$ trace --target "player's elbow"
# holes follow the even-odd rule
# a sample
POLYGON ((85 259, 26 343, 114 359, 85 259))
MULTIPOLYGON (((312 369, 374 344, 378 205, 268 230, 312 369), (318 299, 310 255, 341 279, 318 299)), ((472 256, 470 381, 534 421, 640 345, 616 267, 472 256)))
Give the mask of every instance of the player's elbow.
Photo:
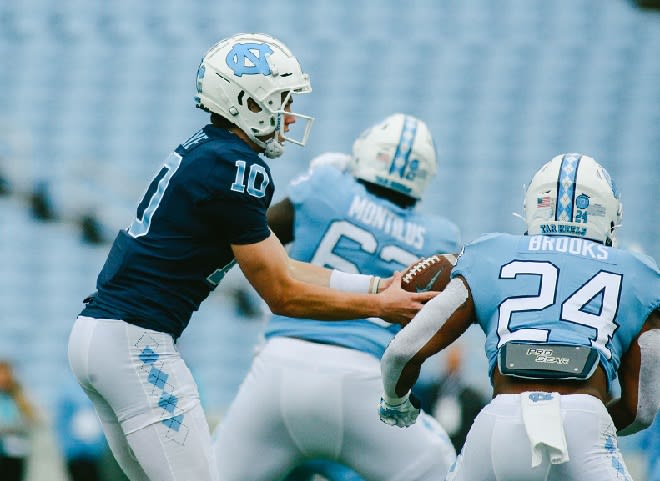
POLYGON ((395 336, 392 340, 381 359, 381 366, 383 371, 389 371, 400 372, 411 360, 415 353, 408 349, 406 349, 406 345, 400 341, 395 336))
POLYGON ((273 314, 280 315, 291 316, 290 311, 291 309, 289 304, 283 296, 279 295, 274 295, 264 299, 270 310, 273 314))
POLYGON ((294 317, 299 317, 298 309, 301 303, 295 291, 284 289, 279 289, 271 293, 266 297, 264 299, 270 310, 273 314, 294 317))
POLYGON ((298 302, 297 295, 296 283, 291 281, 290 277, 286 276, 280 276, 279 278, 272 280, 264 286, 264 288, 258 290, 259 294, 273 314, 289 316, 292 317, 292 311, 298 302))

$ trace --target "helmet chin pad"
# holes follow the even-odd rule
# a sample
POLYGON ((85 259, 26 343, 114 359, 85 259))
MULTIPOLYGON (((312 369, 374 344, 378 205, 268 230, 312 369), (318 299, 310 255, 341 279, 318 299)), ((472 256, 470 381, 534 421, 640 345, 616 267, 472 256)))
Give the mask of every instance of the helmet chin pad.
POLYGON ((283 153, 285 148, 283 144, 278 141, 274 137, 264 142, 264 154, 266 157, 271 159, 280 157, 283 153))

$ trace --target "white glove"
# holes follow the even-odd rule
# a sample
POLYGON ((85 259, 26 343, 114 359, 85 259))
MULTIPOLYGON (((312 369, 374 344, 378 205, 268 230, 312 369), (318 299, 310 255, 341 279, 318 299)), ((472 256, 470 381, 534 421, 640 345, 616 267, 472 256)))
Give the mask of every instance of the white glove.
POLYGON ((419 403, 409 392, 403 397, 395 399, 388 399, 381 397, 379 408, 379 416, 381 421, 391 426, 408 427, 415 423, 420 412, 419 403))

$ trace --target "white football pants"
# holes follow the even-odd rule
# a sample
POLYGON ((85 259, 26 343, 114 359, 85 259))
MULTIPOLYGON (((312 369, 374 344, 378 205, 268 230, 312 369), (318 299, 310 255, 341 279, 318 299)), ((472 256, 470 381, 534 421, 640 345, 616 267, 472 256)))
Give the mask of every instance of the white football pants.
POLYGON ((99 320, 80 316, 76 321, 70 334, 68 350, 70 366, 84 390, 94 404, 110 447, 118 463, 131 481, 218 481, 212 453, 209 427, 200 403, 197 386, 189 370, 177 351, 170 335, 143 328, 118 320, 99 320))
POLYGON ((255 359, 248 374, 230 408, 213 435, 213 443, 221 481, 278 481, 297 465, 307 459, 322 458, 339 461, 351 467, 368 481, 441 481, 455 458, 455 451, 445 432, 433 418, 422 413, 414 425, 406 429, 386 425, 379 420, 378 409, 382 388, 379 360, 365 353, 341 347, 286 338, 276 338, 268 341, 255 359))
MULTIPOLYGON (((615 427, 603 403, 595 397, 581 394, 571 395, 559 395, 560 412, 569 460, 560 464, 551 464, 547 453, 543 453, 542 463, 532 469, 532 449, 522 416, 522 394, 497 395, 481 412, 474 421, 462 451, 447 477, 448 481, 631 481, 618 447, 615 427)), ((540 437, 545 433, 539 432, 540 437)))

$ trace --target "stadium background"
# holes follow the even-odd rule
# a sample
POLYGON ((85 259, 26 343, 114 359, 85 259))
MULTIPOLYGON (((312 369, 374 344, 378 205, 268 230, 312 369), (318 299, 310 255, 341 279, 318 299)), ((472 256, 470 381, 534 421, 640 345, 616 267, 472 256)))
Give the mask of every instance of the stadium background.
MULTIPOLYGON (((220 38, 242 31, 268 32, 287 43, 311 77, 314 93, 296 100, 295 110, 316 117, 307 148, 290 146, 282 158, 272 161, 277 199, 285 195, 288 179, 305 169, 311 157, 326 151, 348 151, 356 135, 368 125, 393 112, 406 112, 426 120, 437 142, 440 170, 420 208, 443 213, 460 225, 466 242, 487 231, 523 232, 523 223, 511 214, 522 211, 523 186, 541 164, 560 152, 575 151, 590 154, 606 166, 623 192, 624 224, 618 235, 622 246, 643 251, 657 259, 660 253, 658 211, 660 176, 660 15, 627 0, 386 0, 231 1, 163 0, 157 3, 137 0, 1 0, 0 5, 0 305, 0 358, 11 359, 30 395, 52 424, 54 400, 67 375, 66 337, 83 299, 92 289, 114 233, 131 221, 136 201, 167 153, 207 121, 207 114, 193 108, 196 66, 208 47, 220 38)), ((231 400, 247 368, 259 337, 262 316, 239 274, 234 274, 195 314, 179 345, 196 376, 211 419, 216 421, 231 400)), ((59 462, 49 429, 37 436, 30 480, 58 480, 51 467, 59 462)), ((471 331, 463 341, 470 352, 465 368, 465 378, 488 393, 480 333, 471 331)), ((638 436, 621 440, 635 480, 644 481, 645 454, 638 436)))

